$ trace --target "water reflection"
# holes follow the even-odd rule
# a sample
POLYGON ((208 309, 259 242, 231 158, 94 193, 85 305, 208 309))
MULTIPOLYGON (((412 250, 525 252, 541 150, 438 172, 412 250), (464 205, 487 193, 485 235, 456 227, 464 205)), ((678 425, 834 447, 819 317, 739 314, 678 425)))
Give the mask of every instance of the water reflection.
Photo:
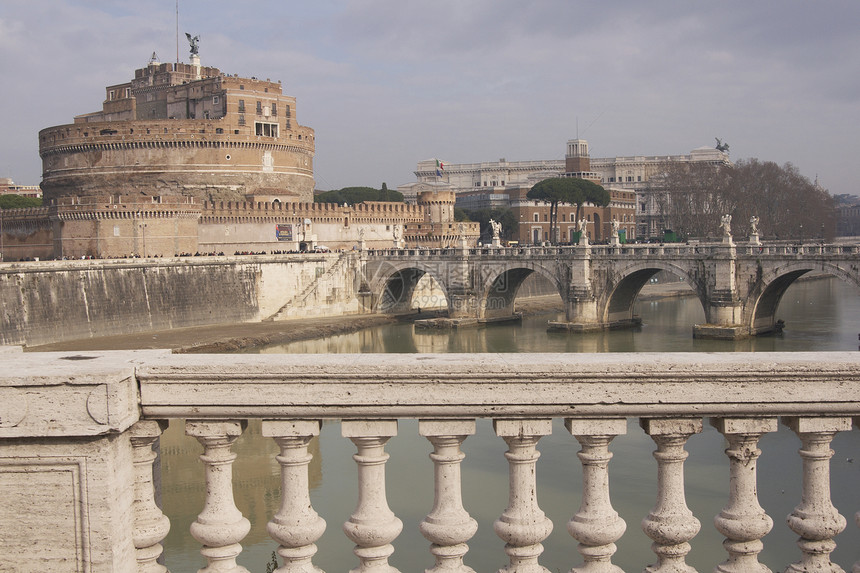
MULTIPOLYGON (((640 329, 577 335, 545 332, 547 315, 528 318, 521 323, 455 331, 414 331, 410 324, 398 324, 327 339, 259 349, 263 352, 319 353, 327 352, 600 352, 857 350, 857 333, 860 328, 860 291, 835 279, 802 282, 789 288, 778 312, 787 325, 784 334, 741 341, 709 341, 692 339, 692 325, 705 319, 700 303, 693 298, 640 302, 636 307, 644 322, 640 329)), ((433 475, 429 442, 418 436, 416 420, 403 420, 387 449, 391 456, 387 469, 388 503, 405 524, 390 563, 406 572, 433 566, 428 543, 420 534, 417 523, 432 509, 433 475)), ((478 420, 478 433, 464 442, 463 485, 465 507, 480 524, 465 561, 480 572, 506 566, 503 544, 491 528, 507 504, 508 471, 503 440, 494 436, 490 421, 478 420)), ((357 474, 352 443, 341 437, 338 423, 325 423, 322 430, 311 469, 312 505, 328 523, 314 562, 329 573, 357 566, 351 545, 340 530, 357 502, 357 474)), ((614 457, 610 465, 612 504, 628 525, 613 561, 626 571, 641 570, 655 560, 639 524, 656 502, 656 463, 652 457, 653 443, 632 420, 627 433, 612 442, 614 457)), ((253 573, 262 573, 276 545, 265 532, 266 521, 278 511, 280 482, 275 441, 260 437, 259 422, 252 422, 234 448, 239 455, 234 467, 236 505, 253 524, 238 561, 253 573)), ((173 525, 164 546, 168 565, 176 573, 204 566, 197 543, 187 532, 203 505, 205 483, 198 442, 184 436, 182 422, 173 422, 163 439, 164 505, 173 525)), ((537 472, 539 505, 555 523, 540 563, 553 571, 565 571, 582 561, 565 526, 580 504, 581 469, 576 454, 580 446, 556 419, 553 434, 541 440, 537 472)), ((782 426, 777 433, 766 435, 759 444, 763 453, 758 462, 760 503, 775 522, 773 531, 765 538, 761 561, 775 571, 800 558, 795 535, 785 525, 784 517, 800 502, 801 486, 799 440, 782 426)), ((700 571, 708 571, 726 558, 721 537, 710 521, 727 502, 728 464, 722 452, 726 446, 720 434, 706 425, 705 432, 690 439, 686 475, 688 505, 702 522, 702 530, 694 540, 688 562, 700 571)), ((852 433, 841 433, 833 443, 836 454, 831 462, 834 504, 849 521, 848 529, 837 538, 838 547, 832 558, 848 571, 860 557, 860 535, 851 518, 860 507, 860 443, 852 433)))

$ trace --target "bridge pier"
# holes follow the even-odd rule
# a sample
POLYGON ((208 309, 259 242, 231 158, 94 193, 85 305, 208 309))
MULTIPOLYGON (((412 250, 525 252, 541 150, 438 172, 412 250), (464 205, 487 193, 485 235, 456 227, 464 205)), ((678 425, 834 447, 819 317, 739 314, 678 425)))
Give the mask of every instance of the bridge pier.
POLYGON ((694 325, 693 332, 693 338, 735 340, 749 337, 751 333, 750 326, 744 322, 743 304, 740 298, 737 286, 737 274, 736 263, 737 255, 735 245, 730 240, 713 249, 711 274, 713 282, 708 298, 708 302, 705 306, 706 324, 694 325))

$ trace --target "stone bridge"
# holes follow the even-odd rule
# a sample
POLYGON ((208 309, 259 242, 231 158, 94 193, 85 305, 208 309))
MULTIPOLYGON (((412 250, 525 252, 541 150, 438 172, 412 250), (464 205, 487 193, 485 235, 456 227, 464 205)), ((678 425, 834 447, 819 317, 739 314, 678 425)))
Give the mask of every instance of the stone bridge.
POLYGON ((728 240, 708 244, 584 245, 561 247, 468 248, 362 251, 360 295, 366 307, 376 312, 410 313, 412 297, 419 280, 429 274, 447 295, 448 322, 452 326, 515 319, 514 302, 520 285, 531 273, 538 273, 555 285, 565 305, 566 321, 549 324, 551 329, 584 331, 631 326, 639 322, 633 311, 637 294, 653 275, 664 270, 678 276, 692 288, 704 308, 706 323, 694 326, 694 337, 741 338, 778 330, 776 311, 787 288, 800 276, 813 271, 833 275, 860 288, 860 245, 737 244, 728 240))

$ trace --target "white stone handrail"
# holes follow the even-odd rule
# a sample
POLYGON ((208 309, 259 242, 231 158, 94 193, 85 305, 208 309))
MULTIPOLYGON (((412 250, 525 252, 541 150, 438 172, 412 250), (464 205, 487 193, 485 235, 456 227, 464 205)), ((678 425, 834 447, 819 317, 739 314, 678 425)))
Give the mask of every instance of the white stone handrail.
POLYGON ((579 445, 583 474, 582 505, 566 525, 582 561, 570 564, 575 572, 620 572, 611 559, 630 527, 612 507, 609 484, 611 441, 626 431, 628 419, 636 419, 654 442, 658 476, 655 504, 640 526, 653 541, 649 571, 695 571, 684 562, 700 528, 715 526, 724 537, 725 560, 713 570, 725 572, 769 571, 757 561, 765 536, 781 516, 768 516, 758 503, 755 471, 759 439, 781 422, 797 434, 801 446, 796 462, 803 467, 802 496, 786 525, 800 537, 788 571, 843 571, 828 560, 847 521, 830 502, 830 441, 860 420, 860 353, 593 354, 175 355, 162 351, 43 353, 0 352, 0 472, 0 482, 11 495, 0 524, 0 537, 13 541, 0 557, 0 570, 26 569, 38 555, 65 559, 85 572, 164 572, 157 560, 168 525, 152 496, 151 447, 168 419, 186 419, 186 432, 201 442, 208 494, 192 529, 211 572, 243 572, 236 560, 249 524, 233 504, 233 443, 251 419, 263 419, 263 435, 277 442, 282 479, 280 510, 269 518, 268 532, 278 544, 279 573, 318 571, 312 562, 327 521, 309 505, 307 469, 312 457, 307 447, 323 420, 341 420, 341 434, 355 444, 359 503, 342 529, 355 546, 356 571, 398 571, 388 563, 404 525, 385 499, 386 442, 397 433, 397 419, 420 419, 419 432, 434 446, 428 468, 435 469, 435 491, 421 492, 432 509, 419 527, 430 543, 427 562, 408 564, 408 570, 469 572, 488 569, 489 563, 469 563, 468 542, 478 527, 490 527, 504 542, 505 571, 547 571, 540 563, 545 537, 566 524, 552 522, 539 506, 535 478, 541 438, 551 432, 551 419, 561 419, 579 445), (475 430, 474 419, 492 419, 496 434, 508 444, 510 500, 495 524, 477 523, 465 510, 460 488, 461 445, 475 430), (684 467, 688 438, 702 430, 706 416, 727 441, 728 470, 724 509, 716 516, 694 515, 686 505, 684 467), (26 524, 53 522, 51 515, 28 516, 29 505, 15 502, 32 496, 33 506, 47 512, 51 504, 36 503, 49 487, 54 502, 68 495, 77 501, 72 534, 26 524), (53 482, 38 475, 67 471, 73 480, 53 482), (16 471, 33 476, 14 490, 16 471))

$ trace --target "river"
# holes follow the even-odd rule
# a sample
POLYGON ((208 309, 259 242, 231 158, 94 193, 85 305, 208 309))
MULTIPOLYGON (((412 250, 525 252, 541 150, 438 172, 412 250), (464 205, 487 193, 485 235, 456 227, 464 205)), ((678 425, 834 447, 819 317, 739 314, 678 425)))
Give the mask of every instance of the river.
MULTIPOLYGON (((857 351, 860 328, 860 290, 833 278, 797 282, 784 295, 777 315, 787 323, 783 334, 740 341, 693 340, 692 326, 705 320, 699 300, 687 297, 637 302, 637 313, 644 319, 641 328, 579 335, 546 332, 546 321, 558 319, 555 314, 534 315, 516 323, 455 331, 422 331, 405 322, 333 337, 256 349, 260 353, 479 352, 604 352, 857 351)), ((418 523, 432 509, 433 474, 429 442, 418 436, 416 420, 401 420, 398 434, 388 444, 387 486, 389 506, 405 524, 390 562, 404 573, 432 567, 429 544, 418 531, 418 523)), ((341 437, 338 423, 325 423, 319 440, 313 443, 315 458, 310 467, 313 506, 329 523, 313 562, 330 573, 357 567, 351 544, 341 530, 357 501, 357 482, 352 443, 341 437)), ((492 530, 492 522, 503 512, 508 502, 506 445, 493 434, 491 423, 479 420, 477 434, 464 442, 463 483, 464 505, 480 525, 465 562, 478 571, 495 570, 507 564, 502 543, 492 530)), ((613 440, 610 468, 612 504, 628 524, 613 561, 627 572, 639 571, 656 560, 638 524, 656 502, 656 462, 652 459, 653 443, 632 420, 627 434, 613 440)), ((188 528, 204 505, 205 485, 198 442, 183 435, 183 423, 174 421, 162 439, 164 509, 171 519, 171 531, 164 543, 167 564, 174 573, 194 571, 206 564, 188 528)), ((234 466, 236 504, 253 525, 238 561, 253 573, 263 573, 276 544, 267 537, 265 523, 278 509, 280 480, 274 440, 261 437, 259 422, 252 422, 233 450, 240 454, 234 466)), ((553 432, 538 444, 542 455, 537 467, 539 504, 555 524, 540 562, 551 571, 565 572, 582 561, 565 525, 578 508, 582 469, 576 454, 580 447, 556 419, 553 432)), ((795 535, 785 524, 785 517, 800 501, 801 484, 799 440, 782 426, 778 432, 764 436, 759 447, 764 451, 758 463, 760 503, 775 522, 759 560, 775 571, 800 558, 795 535)), ((726 557, 712 519, 727 502, 728 467, 722 437, 706 424, 705 432, 690 439, 685 469, 688 506, 702 522, 702 530, 693 540, 688 562, 700 571, 709 571, 726 557)), ((860 443, 852 433, 841 433, 832 444, 836 453, 831 462, 833 503, 848 520, 847 529, 838 538, 833 560, 847 570, 860 558, 860 532, 852 520, 860 505, 860 443)))

